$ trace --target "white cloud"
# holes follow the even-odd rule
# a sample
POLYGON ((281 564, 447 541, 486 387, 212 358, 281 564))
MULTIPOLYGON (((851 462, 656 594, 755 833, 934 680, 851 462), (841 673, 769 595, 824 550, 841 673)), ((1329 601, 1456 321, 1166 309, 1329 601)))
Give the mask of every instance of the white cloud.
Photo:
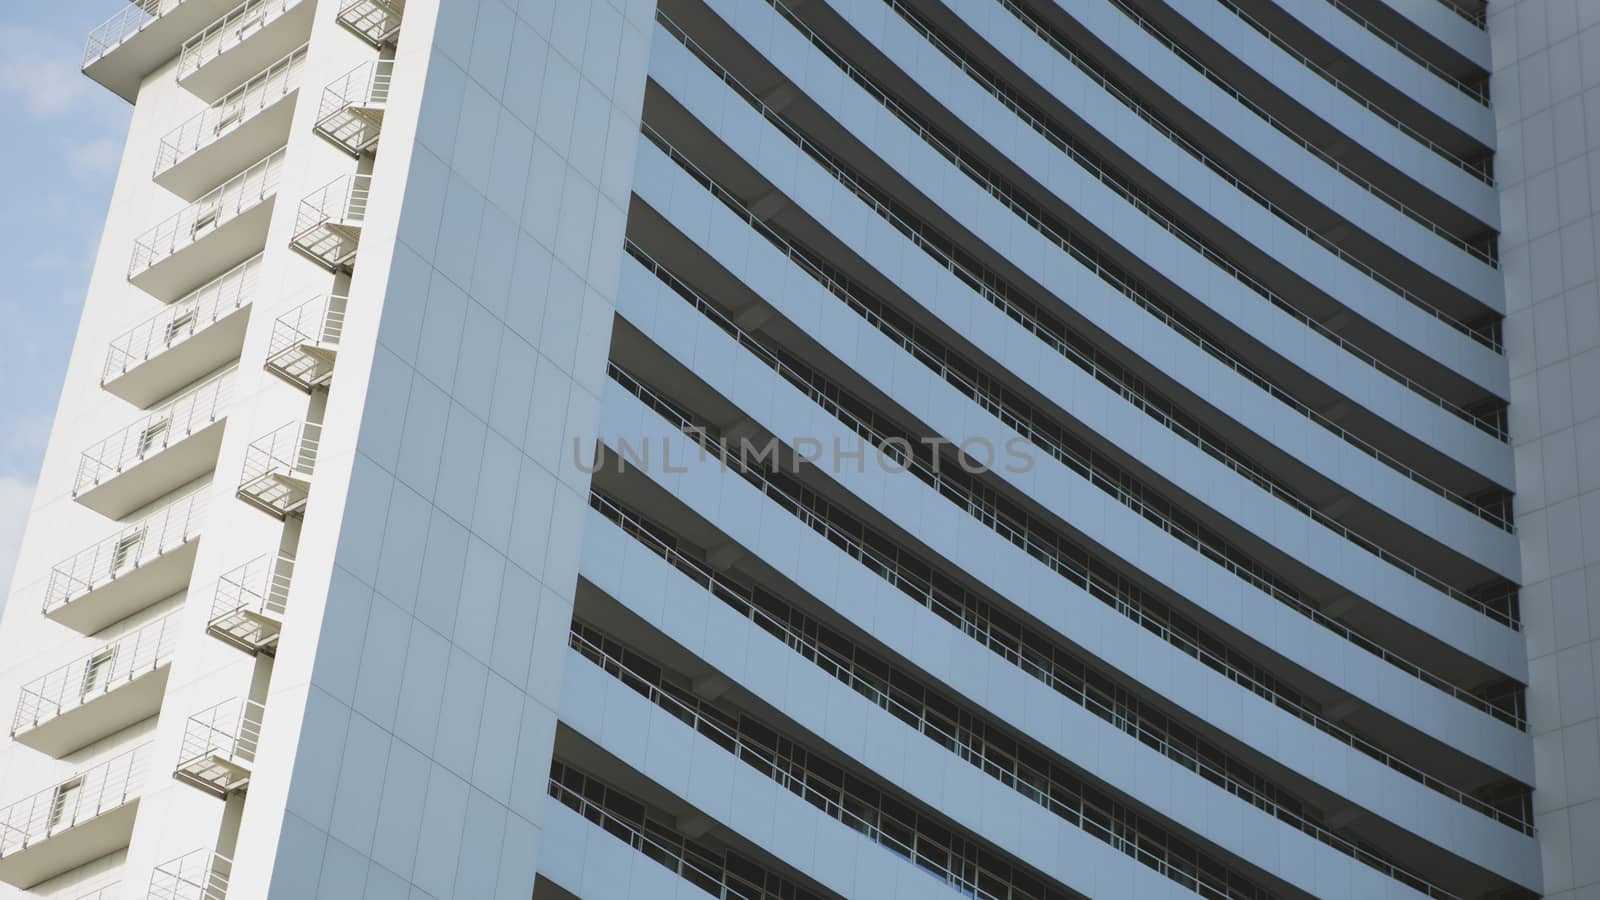
POLYGON ((30 115, 39 118, 58 116, 89 95, 95 86, 79 72, 76 63, 81 57, 81 51, 59 35, 28 26, 0 25, 0 94, 17 103, 30 115))
POLYGON ((15 478, 0 476, 0 608, 3 608, 4 598, 9 594, 24 527, 34 491, 34 485, 15 478))

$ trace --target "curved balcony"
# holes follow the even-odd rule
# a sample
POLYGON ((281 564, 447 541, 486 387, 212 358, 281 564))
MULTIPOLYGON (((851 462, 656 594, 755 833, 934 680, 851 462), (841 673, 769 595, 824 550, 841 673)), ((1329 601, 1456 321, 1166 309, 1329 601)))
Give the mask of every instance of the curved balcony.
POLYGON ((287 141, 307 48, 303 44, 167 134, 159 146, 153 177, 157 183, 188 200, 196 200, 210 188, 287 141))
POLYGON ((143 409, 240 356, 262 256, 257 255, 199 288, 111 341, 102 375, 102 388, 143 409))
POLYGON ((244 469, 237 495, 242 500, 280 519, 302 513, 307 502, 320 439, 321 424, 290 422, 251 444, 246 453, 244 469))
POLYGON ((315 298, 300 305, 275 321, 265 366, 268 371, 306 392, 328 384, 331 380, 344 321, 347 298, 338 294, 315 298))
POLYGON ((316 132, 354 157, 375 149, 379 137, 392 78, 394 60, 377 60, 363 63, 330 84, 324 89, 315 127, 316 132))
POLYGON ((253 654, 275 654, 293 574, 294 558, 286 553, 262 555, 220 577, 214 598, 207 632, 216 638, 253 654))
POLYGON ((0 809, 0 881, 25 889, 129 845, 138 808, 149 743, 87 769, 62 782, 0 809))
POLYGON ((183 590, 189 583, 204 517, 207 488, 200 488, 55 565, 48 579, 43 609, 45 616, 85 634, 92 634, 161 599, 183 590))
POLYGON ((404 13, 404 0, 345 0, 336 18, 340 24, 375 47, 380 48, 397 41, 404 13))
POLYGON ((371 175, 346 175, 333 181, 303 199, 298 211, 291 248, 332 272, 347 272, 352 268, 358 247, 371 185, 371 175))
POLYGON ((315 3, 298 0, 244 0, 183 43, 177 70, 177 81, 192 93, 207 101, 217 100, 246 79, 308 40, 315 3))
POLYGON ((72 493, 79 504, 112 518, 119 518, 214 469, 224 429, 233 372, 231 368, 189 390, 83 451, 72 493))
POLYGON ((181 621, 180 612, 171 613, 115 640, 21 687, 11 733, 18 742, 58 758, 159 712, 181 621))
POLYGON ((263 250, 286 148, 280 148, 136 239, 127 277, 134 284, 162 301, 173 301, 214 277, 217 272, 233 266, 263 250))
POLYGON ((157 866, 153 872, 146 900, 225 900, 233 860, 208 848, 201 848, 157 866))
POLYGON ((234 698, 218 704, 190 717, 186 725, 179 762, 174 772, 174 778, 223 798, 245 791, 260 737, 263 704, 241 698, 234 698))
POLYGON ((214 19, 228 6, 227 0, 134 0, 124 4, 116 14, 89 33, 82 65, 84 74, 129 102, 134 101, 145 77, 179 53, 185 39, 214 19))

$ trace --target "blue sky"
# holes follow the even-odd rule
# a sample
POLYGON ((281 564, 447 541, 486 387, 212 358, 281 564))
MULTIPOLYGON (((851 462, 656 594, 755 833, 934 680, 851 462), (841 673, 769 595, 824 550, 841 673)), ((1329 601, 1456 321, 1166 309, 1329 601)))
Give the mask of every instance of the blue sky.
POLYGON ((131 107, 80 74, 79 66, 86 33, 117 10, 119 0, 59 0, 49 3, 9 3, 0 18, 0 135, 0 171, 5 215, 0 216, 0 254, 7 276, 0 290, 0 604, 4 603, 26 514, 58 398, 127 127, 131 107))

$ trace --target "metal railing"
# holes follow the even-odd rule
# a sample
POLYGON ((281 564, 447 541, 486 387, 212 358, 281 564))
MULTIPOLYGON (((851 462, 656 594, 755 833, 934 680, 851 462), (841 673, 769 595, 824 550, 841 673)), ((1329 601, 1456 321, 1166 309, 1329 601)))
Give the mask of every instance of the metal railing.
POLYGON ((181 394, 82 452, 73 490, 75 496, 117 475, 147 458, 163 451, 172 443, 184 440, 195 432, 207 427, 226 415, 231 392, 234 370, 230 368, 181 394))
POLYGON ((11 729, 12 736, 50 720, 65 712, 103 695, 169 662, 176 648, 181 618, 179 612, 172 612, 112 641, 22 686, 11 729))
POLYGON ((201 848, 155 867, 146 900, 225 900, 233 860, 208 848, 201 848))
POLYGON ((219 56, 243 42, 289 10, 299 5, 302 0, 246 0, 183 43, 176 76, 180 81, 219 56))
POLYGON ((201 487, 87 548, 53 567, 46 588, 43 611, 47 614, 75 600, 123 574, 193 540, 202 527, 209 488, 201 487))
POLYGON ((268 352, 269 359, 296 346, 314 345, 328 347, 338 346, 341 338, 348 298, 341 295, 323 295, 304 302, 278 318, 275 322, 268 352))
POLYGON ((289 588, 292 581, 294 558, 290 553, 263 554, 219 577, 211 612, 211 621, 243 611, 262 613, 281 619, 285 611, 289 588))
POLYGON ((258 254, 164 308, 155 315, 111 341, 102 375, 102 385, 183 342, 253 300, 262 257, 258 254))
POLYGON ((241 485, 247 485, 271 474, 297 474, 309 477, 314 470, 320 439, 321 424, 315 422, 289 422, 251 443, 247 449, 241 485))
POLYGON ((130 279, 164 259, 194 243, 232 219, 262 203, 276 192, 286 148, 280 148, 257 162, 241 173, 137 238, 129 269, 130 279))
POLYGON ((308 46, 302 45, 167 134, 160 143, 153 172, 158 175, 220 138, 268 107, 297 90, 308 46))
POLYGON ((324 89, 319 107, 318 118, 319 122, 334 113, 352 106, 379 106, 386 104, 392 81, 394 60, 374 60, 362 63, 327 85, 324 89))
POLYGON ((62 782, 0 809, 0 858, 45 841, 57 833, 116 809, 137 797, 141 787, 150 744, 144 744, 92 767, 62 782))
MULTIPOLYGON (((1144 482, 1139 476, 1073 437, 1070 430, 1024 399, 976 376, 983 367, 955 357, 946 348, 933 346, 890 325, 859 297, 855 285, 841 285, 816 265, 801 267, 924 365, 973 400, 991 416, 1149 522, 1257 588, 1276 597, 1301 603, 1298 590, 1235 544, 1144 482)), ((899 431, 902 426, 886 422, 862 400, 853 399, 848 410, 839 402, 850 395, 843 388, 823 387, 829 381, 768 340, 748 333, 712 301, 705 298, 673 272, 628 239, 625 249, 657 278, 756 357, 855 430, 881 444, 884 435, 871 432, 884 427, 899 431), (874 420, 870 425, 857 413, 865 410, 874 420)), ((1230 467, 1319 524, 1465 606, 1515 630, 1520 623, 1512 612, 1473 596, 1338 523, 1296 495, 1290 494, 1249 468, 1241 472, 1237 464, 1230 467)), ((1218 451, 1202 443, 1201 448, 1216 456, 1218 451)))
POLYGON ((720 854, 683 836, 672 826, 646 810, 644 805, 570 766, 554 760, 548 784, 549 796, 688 882, 720 900, 822 900, 818 895, 747 859, 726 851, 720 854), (753 875, 762 876, 759 883, 751 879, 753 875), (737 861, 730 867, 729 858, 737 861))
MULTIPOLYGON (((1239 661, 1249 659, 1155 596, 1114 570, 1086 559, 1063 556, 1061 547, 1044 544, 994 513, 958 497, 948 498, 992 531, 1043 564, 1062 579, 1238 683, 1288 709, 1305 710, 1303 699, 1290 693, 1275 677, 1251 663, 1251 672, 1240 667, 1239 661)), ((857 536, 833 524, 833 504, 811 493, 808 501, 796 495, 799 487, 780 484, 777 475, 750 465, 732 465, 731 469, 791 514, 915 597, 927 594, 932 589, 911 579, 898 561, 861 543, 857 536)), ((1340 637, 1407 674, 1496 719, 1524 731, 1528 725, 1519 703, 1508 709, 1423 668, 1312 607, 1274 598, 1340 637)), ((608 366, 608 377, 667 421, 724 460, 739 461, 740 457, 709 436, 708 426, 691 418, 685 411, 613 363, 608 366)))
POLYGON ((116 13, 89 33, 82 64, 85 68, 105 55, 152 22, 178 6, 184 0, 131 0, 116 13))
POLYGON ((1487 75, 1472 83, 1445 70, 1423 56, 1413 48, 1387 33, 1382 27, 1342 0, 1324 0, 1360 26, 1379 41, 1386 44, 1436 77, 1450 85, 1485 107, 1491 106, 1487 75))
MULTIPOLYGON (((1231 0, 1214 0, 1299 63, 1339 90, 1363 108, 1436 154, 1491 186, 1495 184, 1489 162, 1493 156, 1485 156, 1483 163, 1474 163, 1429 138, 1414 127, 1367 97, 1356 88, 1339 78, 1335 73, 1283 38, 1231 0)), ((1119 0, 1110 0, 1126 12, 1132 12, 1119 0)))
MULTIPOLYGON (((1083 251, 1033 218, 1024 218, 1040 232, 1134 303, 1215 359, 1293 410, 1416 483, 1508 531, 1513 529, 1509 515, 1497 512, 1449 488, 1380 449, 1302 401, 1253 368, 1232 356, 1225 348, 1149 294, 1144 287, 1104 264, 1097 254, 1083 251)), ((881 199, 878 192, 841 167, 827 151, 811 142, 754 96, 746 96, 763 114, 821 166, 927 254, 1002 311, 1069 358, 1076 352, 1061 341, 1065 326, 1044 320, 1036 304, 1018 300, 1017 293, 994 272, 976 271, 928 237, 924 223, 906 218, 910 213, 881 199)), ((738 214, 755 223, 763 233, 771 230, 646 122, 640 128, 670 158, 738 214)), ((1473 419, 1475 425, 1492 434, 1503 433, 1501 426, 1473 419)))
POLYGON ((371 175, 352 174, 339 177, 303 198, 297 211, 296 236, 301 235, 321 225, 328 224, 357 225, 363 223, 371 186, 371 175))
POLYGON ((120 890, 120 882, 115 882, 104 886, 89 893, 76 898, 74 900, 118 900, 118 894, 120 890))
POLYGON ((233 698, 221 702, 189 717, 186 724, 180 754, 179 769, 197 761, 218 758, 237 764, 247 764, 253 762, 259 745, 264 704, 243 698, 233 698))

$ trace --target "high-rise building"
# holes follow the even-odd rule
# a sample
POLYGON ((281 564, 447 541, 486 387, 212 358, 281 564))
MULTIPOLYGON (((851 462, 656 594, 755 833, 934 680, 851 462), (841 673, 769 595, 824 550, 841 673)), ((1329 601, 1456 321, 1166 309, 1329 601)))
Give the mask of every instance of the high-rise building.
POLYGON ((1598 289, 1600 3, 1350 0, 137 0, 90 35, 83 73, 134 104, 131 127, 0 638, 0 703, 13 718, 0 755, 0 897, 118 900, 559 900, 563 898, 1447 898, 1594 897, 1600 877, 1600 296, 1598 289))

